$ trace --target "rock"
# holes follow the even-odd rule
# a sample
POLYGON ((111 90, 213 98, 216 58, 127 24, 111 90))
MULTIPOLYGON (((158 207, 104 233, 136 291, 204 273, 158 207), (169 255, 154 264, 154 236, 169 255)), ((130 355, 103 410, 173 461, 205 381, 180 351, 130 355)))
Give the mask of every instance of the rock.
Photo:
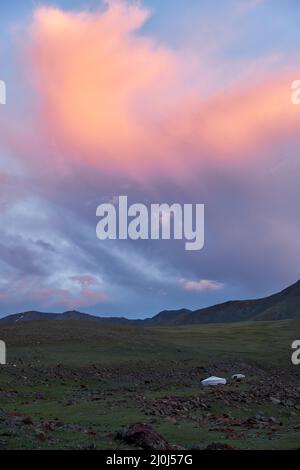
POLYGON ((47 437, 45 433, 41 431, 37 431, 35 438, 40 441, 42 442, 47 440, 47 437))
POLYGON ((272 423, 276 424, 278 422, 276 418, 271 416, 269 419, 269 422, 272 423))
POLYGON ((34 396, 36 400, 45 400, 45 396, 40 392, 36 392, 34 395, 34 396))
POLYGON ((166 440, 149 425, 140 423, 136 423, 128 426, 117 434, 116 438, 125 441, 126 443, 135 445, 142 448, 144 450, 171 450, 174 448, 166 440))
POLYGON ((281 404, 281 400, 274 397, 270 397, 270 399, 272 403, 272 404, 277 405, 281 404))
POLYGON ((86 447, 83 449, 90 450, 96 450, 97 448, 95 443, 92 443, 90 444, 86 447))
POLYGON ((214 443, 214 442, 210 444, 203 450, 236 450, 233 447, 225 443, 214 443))
POLYGON ((26 425, 33 425, 33 422, 30 416, 27 416, 22 419, 22 423, 26 425))

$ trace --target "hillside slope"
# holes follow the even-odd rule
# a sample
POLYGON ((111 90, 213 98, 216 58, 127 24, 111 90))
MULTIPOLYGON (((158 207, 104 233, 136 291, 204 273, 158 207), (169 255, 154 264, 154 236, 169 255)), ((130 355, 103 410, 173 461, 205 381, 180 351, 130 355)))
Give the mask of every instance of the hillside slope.
POLYGON ((211 323, 226 323, 259 320, 280 320, 285 319, 300 318, 300 280, 296 283, 280 292, 264 298, 253 300, 231 301, 205 308, 192 311, 184 309, 173 311, 164 311, 152 318, 145 321, 146 325, 172 326, 171 325, 206 324, 211 323))

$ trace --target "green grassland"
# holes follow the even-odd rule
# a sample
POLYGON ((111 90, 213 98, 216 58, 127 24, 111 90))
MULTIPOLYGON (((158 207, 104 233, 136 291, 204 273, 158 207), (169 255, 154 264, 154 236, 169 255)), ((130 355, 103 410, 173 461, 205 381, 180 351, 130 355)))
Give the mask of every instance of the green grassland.
POLYGON ((237 448, 248 449, 286 449, 299 447, 300 437, 300 370, 291 363, 291 342, 300 338, 300 320, 284 321, 163 328, 119 327, 90 322, 72 321, 26 322, 0 325, 0 338, 6 342, 8 364, 0 367, 0 449, 83 449, 92 448, 119 449, 131 447, 115 438, 115 433, 127 425, 140 422, 148 423, 171 443, 187 448, 204 448, 212 442, 225 443, 237 448), (200 387, 200 380, 211 374, 229 376, 238 371, 246 374, 245 381, 214 389, 200 387))

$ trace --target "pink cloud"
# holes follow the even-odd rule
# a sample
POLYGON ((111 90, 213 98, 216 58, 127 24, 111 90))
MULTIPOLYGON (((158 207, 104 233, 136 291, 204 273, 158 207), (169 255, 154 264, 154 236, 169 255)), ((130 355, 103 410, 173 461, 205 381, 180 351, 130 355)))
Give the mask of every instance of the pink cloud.
MULTIPOLYGON (((81 12, 66 12, 57 8, 39 7, 26 31, 25 65, 37 106, 37 113, 22 126, 11 120, 0 125, 0 137, 3 147, 9 148, 27 167, 30 163, 33 172, 44 173, 46 161, 48 178, 52 171, 63 175, 70 168, 81 166, 115 174, 149 179, 158 173, 182 181, 184 177, 194 175, 194 169, 224 163, 230 165, 269 155, 268 149, 274 148, 274 142, 297 136, 300 124, 299 108, 291 105, 290 86, 296 74, 292 72, 274 71, 263 78, 259 74, 255 82, 244 78, 222 92, 218 85, 214 94, 206 95, 201 84, 213 74, 205 69, 205 61, 195 72, 194 63, 182 53, 157 43, 156 39, 139 32, 151 14, 138 3, 130 4, 120 0, 106 3, 108 8, 93 13, 81 12), (194 86, 196 72, 199 76, 199 89, 194 86)), ((218 72, 223 68, 216 64, 218 72)))
POLYGON ((2 303, 9 302, 17 291, 18 295, 22 302, 35 304, 42 303, 44 307, 49 307, 64 306, 65 308, 72 309, 83 307, 90 307, 100 303, 107 302, 108 299, 105 293, 96 288, 91 288, 83 284, 80 289, 75 291, 65 288, 61 288, 44 285, 36 286, 35 282, 30 277, 24 278, 10 283, 8 287, 6 287, 5 291, 0 292, 0 300, 2 303))
POLYGON ((153 138, 157 134, 158 117, 164 115, 165 105, 175 98, 174 91, 180 69, 180 63, 175 55, 168 49, 157 45, 153 39, 136 35, 136 31, 141 27, 149 15, 148 11, 137 6, 130 6, 122 2, 109 3, 109 8, 104 12, 90 14, 86 13, 66 13, 57 9, 43 7, 37 9, 29 32, 31 39, 28 49, 27 59, 34 78, 34 85, 40 96, 40 120, 43 132, 67 153, 82 162, 103 168, 117 166, 134 166, 138 158, 141 166, 140 152, 148 147, 149 154, 158 152, 157 144, 153 138))
MULTIPOLYGON (((49 307, 60 306, 62 305, 67 308, 72 309, 83 307, 88 307, 107 301, 107 298, 105 294, 88 288, 82 288, 79 293, 73 293, 66 289, 52 288, 40 288, 28 293, 28 300, 40 303, 41 301, 44 305, 49 307)), ((26 296, 23 296, 23 300, 26 300, 26 296)))
POLYGON ((224 287, 224 284, 213 280, 208 280, 204 279, 198 280, 194 280, 180 279, 180 281, 179 281, 182 286, 184 290, 189 291, 201 292, 220 289, 224 287))
MULTIPOLYGON (((29 37, 26 59, 40 106, 36 124, 42 136, 49 142, 55 142, 56 152, 63 156, 65 164, 76 163, 101 169, 138 175, 157 170, 178 175, 190 165, 200 165, 208 161, 223 159, 232 162, 245 159, 256 149, 274 143, 272 139, 293 134, 299 128, 300 114, 290 102, 290 84, 294 75, 278 73, 256 83, 244 81, 227 90, 209 98, 204 95, 199 82, 199 92, 191 92, 187 82, 194 68, 182 54, 157 44, 154 38, 139 34, 139 30, 149 16, 149 12, 137 4, 129 5, 125 1, 109 2, 107 10, 94 13, 71 13, 48 7, 41 7, 37 9, 28 31, 29 37)), ((55 158, 50 161, 55 166, 55 158)))

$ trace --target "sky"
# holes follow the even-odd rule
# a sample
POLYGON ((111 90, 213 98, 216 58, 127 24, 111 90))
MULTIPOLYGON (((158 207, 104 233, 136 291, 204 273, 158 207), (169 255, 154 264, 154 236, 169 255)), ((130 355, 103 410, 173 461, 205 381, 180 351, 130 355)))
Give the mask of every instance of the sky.
POLYGON ((0 80, 6 81, 7 103, 0 107, 0 316, 27 310, 58 312, 74 309, 103 316, 148 317, 165 309, 198 308, 229 300, 262 297, 299 280, 300 252, 299 182, 300 170, 300 107, 291 103, 291 83, 300 78, 300 5, 298 0, 171 0, 107 0, 5 1, 0 2, 0 80), (186 251, 182 240, 99 240, 96 236, 96 209, 99 204, 114 201, 120 195, 127 195, 130 203, 205 203, 205 245, 201 251, 186 251))

